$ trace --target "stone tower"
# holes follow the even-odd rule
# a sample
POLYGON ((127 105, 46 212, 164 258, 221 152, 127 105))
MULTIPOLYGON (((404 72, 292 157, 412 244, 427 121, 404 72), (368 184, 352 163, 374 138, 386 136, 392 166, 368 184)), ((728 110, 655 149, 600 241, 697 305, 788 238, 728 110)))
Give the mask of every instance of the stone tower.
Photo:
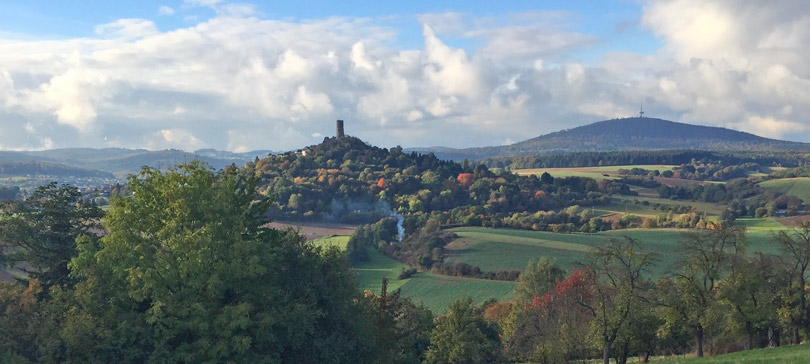
POLYGON ((337 120, 336 123, 336 138, 342 138, 345 136, 344 133, 344 121, 342 120, 337 120))

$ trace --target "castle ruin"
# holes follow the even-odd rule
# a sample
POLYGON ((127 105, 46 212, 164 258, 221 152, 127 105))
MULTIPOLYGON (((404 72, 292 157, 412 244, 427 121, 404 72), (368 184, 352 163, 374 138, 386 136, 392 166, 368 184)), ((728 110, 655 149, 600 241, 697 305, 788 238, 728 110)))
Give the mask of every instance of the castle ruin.
POLYGON ((337 120, 336 123, 336 138, 338 138, 339 139, 344 137, 344 121, 342 120, 337 120))

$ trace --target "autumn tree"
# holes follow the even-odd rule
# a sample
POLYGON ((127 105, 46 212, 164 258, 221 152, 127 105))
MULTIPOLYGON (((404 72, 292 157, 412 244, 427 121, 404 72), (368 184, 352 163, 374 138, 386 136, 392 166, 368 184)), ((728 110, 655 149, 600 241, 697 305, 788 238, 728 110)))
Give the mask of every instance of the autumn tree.
POLYGON ((565 277, 565 271, 558 266, 555 262, 547 258, 543 257, 536 262, 530 261, 525 270, 521 274, 515 288, 515 301, 520 305, 531 301, 534 296, 543 296, 554 288, 557 282, 561 280, 565 277))
POLYGON ((524 303, 522 310, 513 310, 511 315, 516 315, 513 332, 506 343, 505 350, 510 359, 514 361, 528 361, 546 364, 561 363, 585 359, 593 355, 590 344, 587 339, 589 325, 592 319, 590 312, 583 303, 591 304, 593 297, 594 276, 587 268, 572 271, 570 275, 556 282, 553 288, 541 295, 533 295, 529 302, 524 303))

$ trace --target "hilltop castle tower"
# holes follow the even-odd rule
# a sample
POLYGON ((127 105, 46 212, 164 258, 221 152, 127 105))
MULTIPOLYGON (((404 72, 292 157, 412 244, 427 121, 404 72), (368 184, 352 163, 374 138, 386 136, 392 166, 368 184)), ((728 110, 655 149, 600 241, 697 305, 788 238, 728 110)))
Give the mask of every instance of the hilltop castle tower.
POLYGON ((337 120, 336 123, 336 138, 342 138, 345 136, 344 133, 344 121, 342 120, 337 120))

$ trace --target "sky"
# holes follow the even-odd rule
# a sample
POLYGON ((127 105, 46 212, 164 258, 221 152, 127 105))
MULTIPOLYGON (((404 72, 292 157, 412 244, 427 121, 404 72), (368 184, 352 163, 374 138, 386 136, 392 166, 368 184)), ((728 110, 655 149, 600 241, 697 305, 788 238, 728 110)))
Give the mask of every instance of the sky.
POLYGON ((603 120, 636 115, 642 102, 646 116, 696 124, 719 126, 774 138, 810 143, 810 2, 804 0, 753 0, 451 1, 363 2, 354 0, 235 2, 225 0, 61 1, 0 2, 0 150, 32 150, 73 147, 116 147, 153 149, 290 150, 317 143, 334 134, 334 119, 345 119, 346 133, 382 147, 462 147, 509 144, 547 133, 603 120))

